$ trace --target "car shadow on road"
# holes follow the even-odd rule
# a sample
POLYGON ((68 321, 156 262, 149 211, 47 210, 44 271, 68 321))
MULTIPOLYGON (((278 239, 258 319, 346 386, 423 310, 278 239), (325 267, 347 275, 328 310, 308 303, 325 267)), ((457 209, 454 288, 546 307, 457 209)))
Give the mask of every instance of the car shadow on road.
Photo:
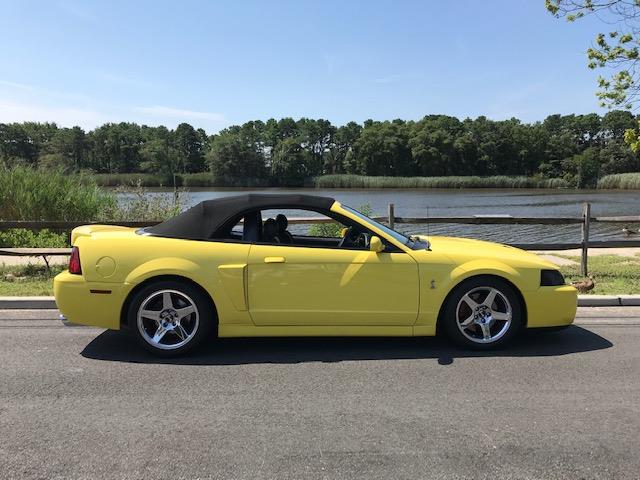
POLYGON ((483 357, 533 357, 556 356, 605 349, 613 345, 610 341, 590 331, 577 326, 572 326, 564 330, 556 332, 530 330, 524 333, 508 348, 495 351, 481 352, 459 348, 440 337, 397 337, 337 338, 333 337, 311 338, 246 338, 218 339, 185 356, 176 358, 160 358, 146 352, 126 333, 111 331, 105 331, 89 343, 80 354, 88 359, 136 363, 191 365, 231 365, 271 363, 286 364, 313 362, 333 362, 363 360, 415 359, 437 359, 440 365, 451 365, 456 358, 483 357))

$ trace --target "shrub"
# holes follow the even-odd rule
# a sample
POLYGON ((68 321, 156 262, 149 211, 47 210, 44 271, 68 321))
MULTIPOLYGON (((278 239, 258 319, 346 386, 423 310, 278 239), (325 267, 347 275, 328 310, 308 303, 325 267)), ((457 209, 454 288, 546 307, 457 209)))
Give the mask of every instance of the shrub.
POLYGON ((45 229, 35 232, 30 230, 29 229, 10 229, 0 233, 0 247, 17 248, 63 248, 68 246, 67 237, 66 233, 58 233, 45 229))

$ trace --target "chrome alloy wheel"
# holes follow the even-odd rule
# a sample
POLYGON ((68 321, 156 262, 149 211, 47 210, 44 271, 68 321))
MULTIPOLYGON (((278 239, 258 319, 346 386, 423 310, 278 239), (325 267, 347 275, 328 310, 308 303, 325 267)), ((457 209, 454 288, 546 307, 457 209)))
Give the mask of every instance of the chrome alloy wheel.
POLYGON ((464 336, 473 342, 486 344, 495 342, 507 333, 512 321, 512 307, 507 297, 495 287, 475 287, 465 294, 458 303, 456 310, 456 324, 464 336))
POLYGON ((153 293, 142 302, 137 314, 137 327, 145 341, 156 348, 164 350, 174 350, 187 344, 196 335, 199 324, 199 313, 195 302, 188 296, 182 292, 175 290, 160 290, 153 293))

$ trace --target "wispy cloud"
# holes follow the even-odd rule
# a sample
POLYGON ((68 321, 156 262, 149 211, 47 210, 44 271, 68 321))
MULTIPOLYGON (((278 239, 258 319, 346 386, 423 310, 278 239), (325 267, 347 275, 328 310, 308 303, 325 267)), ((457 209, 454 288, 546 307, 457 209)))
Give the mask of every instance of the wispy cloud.
POLYGON ((23 90, 36 90, 33 86, 25 84, 14 82, 2 80, 0 80, 0 86, 2 86, 23 90))
POLYGON ((78 125, 88 130, 108 122, 119 122, 126 121, 149 125, 164 125, 170 128, 181 122, 187 122, 214 132, 226 126, 229 122, 222 113, 176 108, 162 105, 140 106, 117 103, 86 95, 46 89, 33 85, 0 79, 0 123, 31 121, 42 122, 54 122, 65 127, 78 125))
POLYGON ((40 122, 54 122, 62 126, 73 126, 77 125, 87 128, 93 128, 97 126, 110 121, 114 121, 114 118, 101 112, 88 109, 69 107, 65 107, 31 104, 11 101, 0 98, 0 123, 21 122, 29 121, 40 122))
POLYGON ((132 110, 136 112, 152 116, 180 119, 195 119, 208 120, 216 122, 225 122, 226 120, 223 114, 214 112, 207 112, 188 110, 156 105, 157 106, 145 107, 136 107, 132 110))

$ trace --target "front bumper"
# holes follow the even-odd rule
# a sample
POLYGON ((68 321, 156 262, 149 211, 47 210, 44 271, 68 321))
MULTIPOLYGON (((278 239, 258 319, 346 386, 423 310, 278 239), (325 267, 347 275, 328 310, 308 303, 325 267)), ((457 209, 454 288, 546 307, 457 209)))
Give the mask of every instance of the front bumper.
POLYGON ((127 293, 122 283, 87 282, 81 275, 70 274, 67 270, 54 277, 54 294, 57 306, 61 313, 70 323, 93 326, 116 330, 120 329, 120 312, 127 293))
POLYGON ((530 328, 566 326, 572 324, 575 318, 577 307, 577 291, 574 287, 567 285, 555 286, 541 287, 537 290, 533 292, 527 292, 525 299, 527 307, 527 314, 528 320, 526 325, 530 328))

